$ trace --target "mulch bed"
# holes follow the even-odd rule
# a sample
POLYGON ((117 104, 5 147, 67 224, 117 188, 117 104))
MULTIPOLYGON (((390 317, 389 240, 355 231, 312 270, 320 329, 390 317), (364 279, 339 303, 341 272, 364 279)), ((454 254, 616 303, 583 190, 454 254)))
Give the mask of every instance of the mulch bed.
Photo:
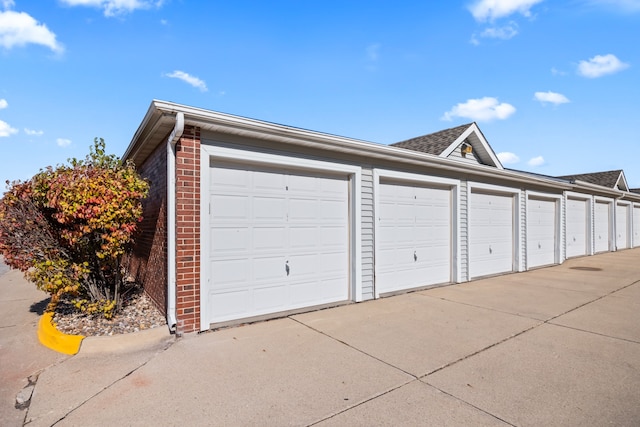
POLYGON ((77 310, 69 301, 63 300, 59 302, 54 312, 53 320, 60 332, 73 335, 94 336, 106 336, 129 333, 159 327, 166 326, 166 320, 162 314, 154 305, 148 296, 141 292, 135 292, 124 299, 122 309, 111 319, 106 319, 101 315, 88 315, 77 310))

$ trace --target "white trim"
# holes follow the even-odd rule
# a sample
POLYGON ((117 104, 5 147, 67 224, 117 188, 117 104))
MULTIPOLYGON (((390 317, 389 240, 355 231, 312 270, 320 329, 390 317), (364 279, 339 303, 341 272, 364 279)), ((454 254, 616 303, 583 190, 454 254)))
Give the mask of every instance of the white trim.
POLYGON ((467 226, 467 244, 468 248, 467 253, 467 280, 471 281, 473 277, 471 274, 470 246, 472 231, 470 226, 472 213, 471 206, 471 193, 475 192, 486 193, 492 193, 513 195, 514 199, 513 226, 513 253, 512 272, 521 272, 525 270, 522 262, 521 243, 522 238, 521 233, 521 200, 522 192, 520 188, 501 186, 476 182, 472 181, 468 181, 467 214, 468 225, 467 226))
POLYGON ((452 154, 454 150, 472 133, 474 133, 474 130, 472 125, 470 125, 454 142, 450 144, 448 148, 443 151, 439 156, 445 158, 452 154))
POLYGON ((446 158, 466 139, 473 133, 477 138, 491 160, 493 164, 497 169, 502 170, 504 169, 501 163, 488 143, 480 131, 476 123, 472 123, 450 146, 439 155, 439 157, 446 158))
MULTIPOLYGON (((347 153, 366 158, 369 163, 374 159, 378 159, 416 165, 423 167, 427 166, 434 169, 466 174, 472 174, 478 177, 496 177, 525 184, 535 183, 542 186, 560 189, 574 189, 574 184, 540 176, 526 175, 520 172, 503 169, 494 152, 487 151, 498 167, 467 163, 453 162, 449 159, 411 150, 296 128, 232 115, 155 99, 125 153, 131 153, 133 146, 146 127, 151 126, 152 115, 156 112, 170 114, 180 111, 184 112, 186 124, 200 127, 204 131, 218 132, 266 141, 275 141, 295 146, 312 147, 326 151, 347 153)), ((474 122, 469 128, 477 130, 476 136, 484 144, 489 145, 474 122)))
POLYGON ((200 251, 201 255, 200 270, 201 279, 200 302, 200 331, 208 330, 210 315, 207 311, 208 302, 207 297, 209 276, 208 263, 203 261, 209 258, 208 234, 209 226, 209 175, 211 159, 225 160, 244 163, 284 167, 290 170, 313 171, 338 173, 350 176, 349 183, 349 191, 351 196, 349 201, 350 213, 350 249, 351 253, 350 272, 350 299, 356 302, 362 301, 362 239, 361 212, 362 198, 361 194, 362 176, 361 166, 306 159, 294 158, 284 155, 268 154, 242 149, 231 148, 201 144, 201 206, 200 251))
MULTIPOLYGON (((379 223, 376 219, 380 201, 379 190, 381 178, 409 182, 413 182, 421 185, 441 187, 448 187, 452 193, 451 232, 452 255, 451 264, 451 280, 456 283, 461 283, 461 266, 460 262, 461 258, 460 239, 460 180, 450 179, 418 174, 381 169, 375 168, 373 172, 374 223, 374 260, 380 259, 379 258, 378 250, 379 246, 375 242, 375 236, 379 236, 379 223)), ((375 278, 378 276, 378 264, 374 261, 374 298, 379 298, 379 293, 375 278)))
POLYGON ((555 234, 558 238, 555 243, 555 253, 554 260, 555 264, 561 264, 564 260, 562 256, 562 250, 564 242, 564 237, 562 219, 564 216, 562 200, 563 198, 563 194, 552 194, 525 190, 525 218, 526 224, 525 228, 526 263, 526 269, 530 270, 529 262, 530 256, 528 240, 529 232, 529 202, 531 198, 540 200, 555 201, 556 206, 555 219, 555 227, 556 229, 555 234))
POLYGON ((624 172, 625 171, 621 171, 619 176, 614 187, 620 191, 628 192, 629 190, 626 178, 624 172), (620 187, 620 183, 621 179, 624 188, 618 188, 620 187))

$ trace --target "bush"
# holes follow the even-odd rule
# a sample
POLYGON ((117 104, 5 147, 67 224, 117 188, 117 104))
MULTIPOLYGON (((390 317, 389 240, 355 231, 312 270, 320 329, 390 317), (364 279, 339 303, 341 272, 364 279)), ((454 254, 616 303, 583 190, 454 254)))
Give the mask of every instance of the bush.
POLYGON ((138 222, 142 220, 142 200, 148 194, 148 183, 139 177, 132 163, 122 163, 115 155, 105 155, 105 141, 96 139, 85 160, 70 159, 68 164, 45 168, 28 181, 8 184, 8 190, 0 201, 0 251, 8 265, 24 272, 27 279, 35 283, 37 287, 49 293, 52 298, 49 310, 53 309, 62 296, 74 297, 77 308, 90 313, 101 313, 110 318, 121 306, 121 289, 123 273, 121 263, 123 255, 129 251, 138 222))

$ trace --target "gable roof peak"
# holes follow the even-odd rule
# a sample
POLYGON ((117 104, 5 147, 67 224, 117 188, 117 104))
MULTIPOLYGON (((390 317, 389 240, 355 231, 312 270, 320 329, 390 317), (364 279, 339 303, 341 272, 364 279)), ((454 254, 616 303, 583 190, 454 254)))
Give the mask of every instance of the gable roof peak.
POLYGON ((617 169, 615 170, 578 174, 558 176, 558 178, 574 181, 583 181, 592 184, 598 185, 609 188, 622 187, 623 191, 628 189, 624 175, 623 169, 617 169))
POLYGON ((475 157, 479 159, 481 164, 495 167, 499 169, 503 169, 503 167, 492 148, 491 148, 476 122, 471 122, 451 128, 392 144, 392 146, 435 155, 441 157, 449 157, 453 151, 457 149, 463 142, 469 143, 473 148, 475 157))
POLYGON ((435 155, 439 156, 471 126, 476 123, 469 123, 428 134, 406 140, 391 144, 389 146, 399 147, 435 155))

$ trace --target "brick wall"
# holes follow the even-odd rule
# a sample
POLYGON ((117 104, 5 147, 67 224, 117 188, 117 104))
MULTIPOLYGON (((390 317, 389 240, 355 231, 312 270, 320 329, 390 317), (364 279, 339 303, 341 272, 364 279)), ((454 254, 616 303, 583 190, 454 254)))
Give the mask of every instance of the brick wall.
POLYGON ((129 274, 133 276, 138 283, 142 283, 146 292, 160 310, 166 315, 167 297, 166 293, 167 285, 167 214, 166 210, 167 194, 167 181, 166 144, 161 144, 142 165, 136 165, 139 174, 150 183, 149 195, 143 202, 143 221, 139 224, 140 232, 136 238, 132 254, 125 262, 129 274))
POLYGON ((176 147, 176 248, 177 252, 176 257, 177 291, 176 289, 177 327, 177 333, 195 332, 200 330, 200 204, 200 129, 192 126, 185 126, 184 132, 176 147))

